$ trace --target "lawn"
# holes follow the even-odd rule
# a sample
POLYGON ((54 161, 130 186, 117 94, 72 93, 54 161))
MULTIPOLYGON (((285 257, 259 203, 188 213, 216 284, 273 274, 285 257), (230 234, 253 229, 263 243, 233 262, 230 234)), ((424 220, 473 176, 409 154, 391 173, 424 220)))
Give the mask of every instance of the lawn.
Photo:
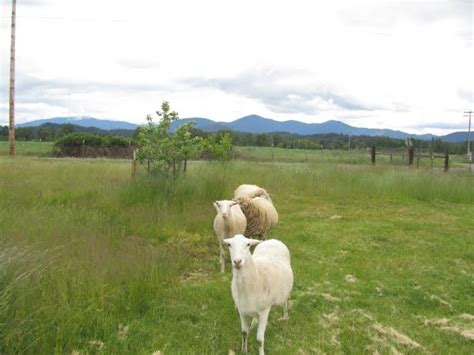
MULTIPOLYGON (((53 148, 54 142, 25 141, 16 141, 15 150, 15 154, 23 156, 44 156, 51 155, 53 148)), ((9 141, 0 141, 0 156, 4 156, 8 155, 9 147, 9 141)))
MULTIPOLYGON (((240 322, 230 295, 231 271, 218 273, 218 246, 212 227, 214 212, 211 201, 230 197, 240 183, 256 183, 270 191, 281 220, 269 236, 286 242, 292 255, 295 283, 290 299, 290 317, 288 321, 278 321, 282 311, 277 307, 271 311, 265 346, 268 354, 357 353, 438 353, 471 354, 474 344, 474 178, 462 172, 440 173, 406 168, 402 166, 341 164, 336 160, 302 163, 271 163, 235 161, 226 164, 198 162, 190 165, 187 175, 173 182, 147 177, 142 168, 132 180, 129 161, 117 160, 44 159, 20 156, 14 159, 0 158, 0 353, 63 354, 73 352, 115 354, 127 353, 150 354, 160 349, 162 353, 226 354, 240 349, 240 322)), ((255 329, 249 339, 249 352, 256 353, 255 329)))

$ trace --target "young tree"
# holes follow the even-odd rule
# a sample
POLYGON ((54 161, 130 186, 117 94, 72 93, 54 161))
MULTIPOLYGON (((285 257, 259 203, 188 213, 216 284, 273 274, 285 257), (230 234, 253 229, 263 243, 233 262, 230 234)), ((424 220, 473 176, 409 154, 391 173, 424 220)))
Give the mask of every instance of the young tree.
POLYGON ((182 169, 184 162, 184 171, 186 170, 187 160, 193 157, 197 153, 200 137, 192 137, 191 130, 193 123, 187 123, 179 127, 174 133, 170 132, 172 122, 179 118, 178 113, 170 110, 170 106, 168 102, 164 101, 161 106, 161 111, 155 112, 159 118, 159 122, 155 124, 153 116, 147 115, 147 126, 140 129, 137 134, 138 138, 139 146, 137 157, 141 163, 147 163, 149 172, 162 173, 169 175, 171 171, 174 178, 176 177, 182 169))
POLYGON ((209 153, 211 159, 215 160, 224 161, 230 160, 232 157, 232 140, 231 136, 227 131, 219 135, 214 134, 209 136, 208 138, 202 141, 202 145, 203 149, 209 153))

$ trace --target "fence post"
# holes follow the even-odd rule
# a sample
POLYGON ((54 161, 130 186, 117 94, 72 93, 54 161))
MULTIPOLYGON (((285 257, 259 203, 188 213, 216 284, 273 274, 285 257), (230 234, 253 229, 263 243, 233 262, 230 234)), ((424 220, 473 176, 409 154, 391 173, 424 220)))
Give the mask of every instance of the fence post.
POLYGON ((417 164, 416 168, 419 169, 420 161, 420 157, 421 156, 417 155, 417 164))
POLYGON ((136 150, 133 150, 132 161, 132 176, 133 178, 136 174, 136 150))
POLYGON ((413 163, 414 157, 414 148, 412 147, 411 146, 408 150, 408 164, 410 167, 413 163))
POLYGON ((393 158, 393 154, 391 152, 390 157, 390 164, 392 165, 393 158))
POLYGON ((83 140, 82 143, 82 156, 84 159, 85 155, 85 140, 83 140))
POLYGON ((375 164, 376 160, 376 149, 375 145, 372 145, 371 150, 371 160, 372 164, 375 164))
POLYGON ((307 163, 308 161, 308 140, 306 140, 305 153, 305 159, 307 163))
POLYGON ((444 171, 447 172, 449 168, 449 154, 448 150, 446 150, 444 164, 444 171))

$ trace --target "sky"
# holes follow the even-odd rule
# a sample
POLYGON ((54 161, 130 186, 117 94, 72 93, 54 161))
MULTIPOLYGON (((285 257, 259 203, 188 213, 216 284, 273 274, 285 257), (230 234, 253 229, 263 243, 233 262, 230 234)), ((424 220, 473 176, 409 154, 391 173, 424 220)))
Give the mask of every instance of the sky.
MULTIPOLYGON (((474 0, 363 1, 243 0, 236 1, 200 0, 17 0, 16 65, 16 123, 58 116, 89 116, 144 124, 146 115, 159 110, 162 101, 166 99, 181 117, 203 117, 219 121, 231 121, 246 115, 255 114, 281 121, 293 119, 309 123, 336 119, 357 127, 397 129, 412 133, 444 134, 467 129, 468 121, 463 112, 473 108, 474 70, 473 32, 474 0)), ((11 0, 0 0, 0 73, 0 124, 8 123, 8 94, 11 0)))

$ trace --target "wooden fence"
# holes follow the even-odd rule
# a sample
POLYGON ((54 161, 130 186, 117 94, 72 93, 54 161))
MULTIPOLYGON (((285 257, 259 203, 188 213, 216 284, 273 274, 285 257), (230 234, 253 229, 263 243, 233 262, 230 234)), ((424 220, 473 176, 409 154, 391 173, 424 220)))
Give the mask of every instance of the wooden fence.
POLYGON ((375 146, 371 146, 371 160, 372 164, 376 164, 376 156, 381 155, 390 156, 390 163, 394 162, 392 157, 401 155, 403 159, 407 161, 407 166, 412 166, 416 157, 416 167, 418 168, 420 163, 420 159, 427 158, 431 160, 431 167, 433 170, 434 159, 444 159, 444 170, 446 173, 449 169, 449 154, 447 150, 445 154, 437 154, 433 153, 429 154, 420 152, 416 152, 414 148, 412 147, 402 151, 398 150, 389 150, 377 151, 375 146))

